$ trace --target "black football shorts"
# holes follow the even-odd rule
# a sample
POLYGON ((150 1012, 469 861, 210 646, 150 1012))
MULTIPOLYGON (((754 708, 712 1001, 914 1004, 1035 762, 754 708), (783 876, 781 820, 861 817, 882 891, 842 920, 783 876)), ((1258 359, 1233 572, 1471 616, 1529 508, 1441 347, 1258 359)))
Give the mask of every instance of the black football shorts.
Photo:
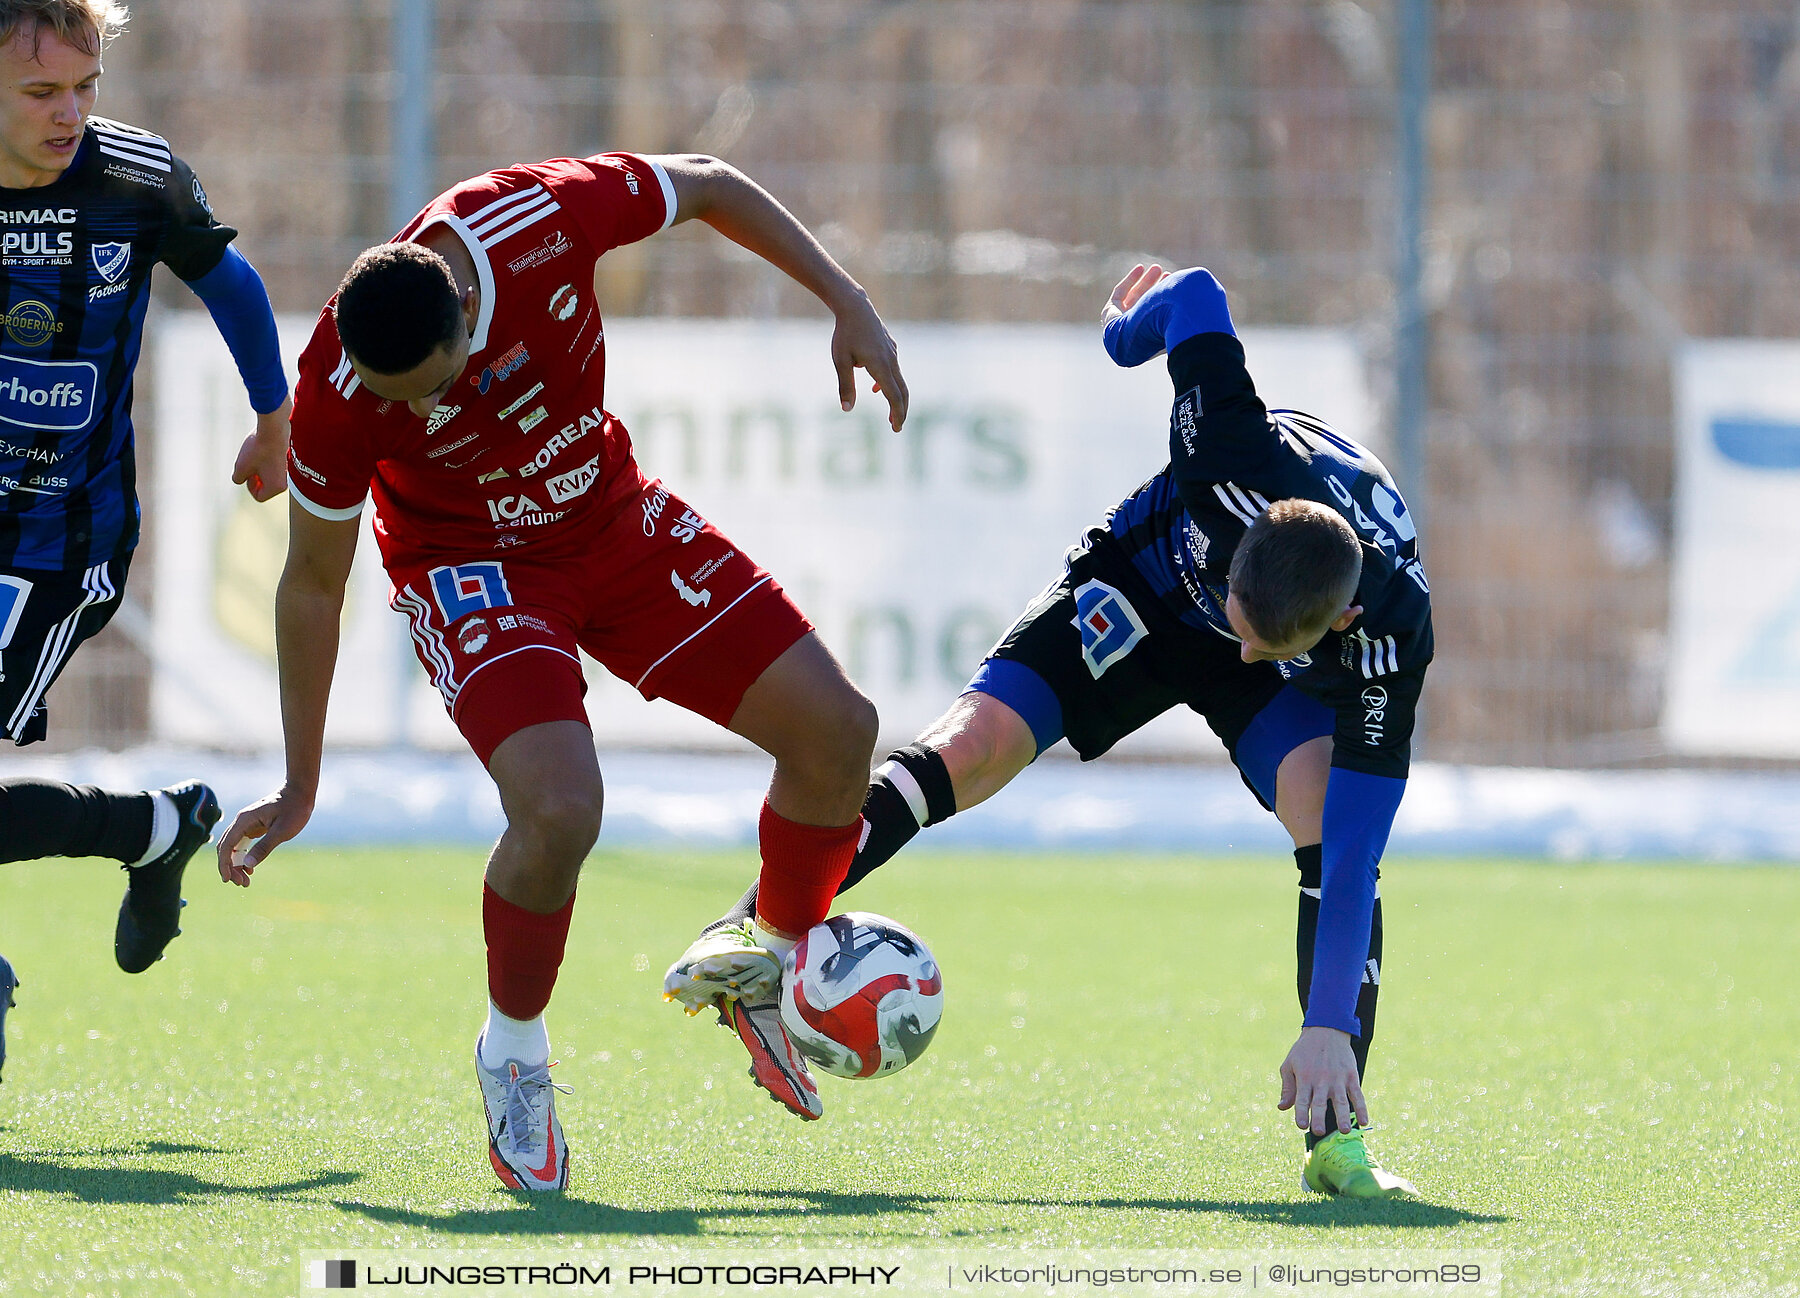
POLYGON ((1184 705, 1201 715, 1233 756, 1246 727, 1286 688, 1283 677, 1271 662, 1244 663, 1236 641, 1186 625, 1168 611, 1104 528, 1091 531, 1084 546, 1070 551, 1065 573, 1038 596, 996 646, 970 687, 997 696, 1024 715, 1038 739, 1040 751, 1064 736, 1084 761, 1099 757, 1124 737, 1175 706, 1184 705), (1054 701, 1033 697, 1033 683, 1007 666, 1022 665, 1047 685, 1054 701))
POLYGON ((45 739, 47 731, 46 694, 80 643, 98 633, 118 610, 130 561, 129 556, 83 569, 52 571, 17 569, 0 571, 0 735, 20 746, 45 739))

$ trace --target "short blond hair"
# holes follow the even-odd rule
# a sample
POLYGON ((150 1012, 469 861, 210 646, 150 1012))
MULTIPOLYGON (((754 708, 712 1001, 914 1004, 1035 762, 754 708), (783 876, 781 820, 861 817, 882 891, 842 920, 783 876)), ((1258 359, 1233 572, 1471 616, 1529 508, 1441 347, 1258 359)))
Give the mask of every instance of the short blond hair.
POLYGON ((96 55, 124 29, 129 17, 129 9, 113 0, 0 0, 0 45, 13 41, 29 26, 33 57, 46 30, 85 54, 96 55))

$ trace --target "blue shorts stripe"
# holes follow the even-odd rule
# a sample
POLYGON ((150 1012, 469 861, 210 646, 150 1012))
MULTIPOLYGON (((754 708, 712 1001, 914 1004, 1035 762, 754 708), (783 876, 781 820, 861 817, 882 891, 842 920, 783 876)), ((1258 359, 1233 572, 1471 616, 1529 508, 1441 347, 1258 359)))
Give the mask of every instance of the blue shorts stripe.
POLYGON ((1032 732, 1040 755, 1064 736, 1064 722, 1061 704, 1047 682, 1036 671, 1012 659, 989 658, 978 669, 965 691, 987 694, 1008 705, 1026 721, 1032 732))
POLYGON ((1239 739, 1234 754, 1236 765, 1267 806, 1273 809, 1276 799, 1276 776, 1281 761, 1299 745, 1312 739, 1334 734, 1335 718, 1331 709, 1288 684, 1250 722, 1239 739))

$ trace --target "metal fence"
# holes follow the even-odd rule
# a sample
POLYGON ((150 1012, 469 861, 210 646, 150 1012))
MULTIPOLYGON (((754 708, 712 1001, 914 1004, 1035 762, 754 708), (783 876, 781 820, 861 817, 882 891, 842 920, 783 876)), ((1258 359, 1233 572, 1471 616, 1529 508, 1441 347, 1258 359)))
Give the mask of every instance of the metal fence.
MULTIPOLYGON (((1116 277, 1140 257, 1216 268, 1245 323, 1348 326, 1360 335, 1393 424, 1398 255, 1401 0, 480 0, 437 0, 432 32, 434 185, 507 162, 607 148, 718 153, 760 180, 819 232, 891 320, 1091 321, 1116 277)), ((1430 167, 1419 285, 1429 336, 1420 496, 1440 644, 1426 712, 1429 755, 1471 761, 1608 764, 1659 761, 1671 490, 1671 348, 1684 337, 1800 334, 1800 6, 1768 0, 1445 0, 1429 9, 1432 78, 1418 118, 1430 167)), ((338 0, 161 0, 111 51, 101 110, 158 129, 196 166, 283 310, 316 310, 355 251, 391 232, 395 204, 393 8, 338 0)), ((683 229, 608 257, 604 289, 612 314, 781 316, 818 310, 802 291, 709 234, 683 229)), ((53 697, 60 743, 125 742, 142 733, 145 662, 121 632, 84 651, 53 697)), ((154 520, 139 572, 156 562, 154 520)))

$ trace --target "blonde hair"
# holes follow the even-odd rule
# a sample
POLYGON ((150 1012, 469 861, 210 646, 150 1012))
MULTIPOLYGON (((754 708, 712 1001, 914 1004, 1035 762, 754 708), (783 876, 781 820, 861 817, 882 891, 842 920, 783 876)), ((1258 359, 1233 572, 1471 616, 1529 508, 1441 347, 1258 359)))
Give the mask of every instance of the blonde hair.
POLYGON ((106 44, 123 30, 129 17, 129 9, 113 0, 0 0, 0 45, 13 41, 29 24, 33 58, 46 31, 85 54, 98 55, 106 44))

